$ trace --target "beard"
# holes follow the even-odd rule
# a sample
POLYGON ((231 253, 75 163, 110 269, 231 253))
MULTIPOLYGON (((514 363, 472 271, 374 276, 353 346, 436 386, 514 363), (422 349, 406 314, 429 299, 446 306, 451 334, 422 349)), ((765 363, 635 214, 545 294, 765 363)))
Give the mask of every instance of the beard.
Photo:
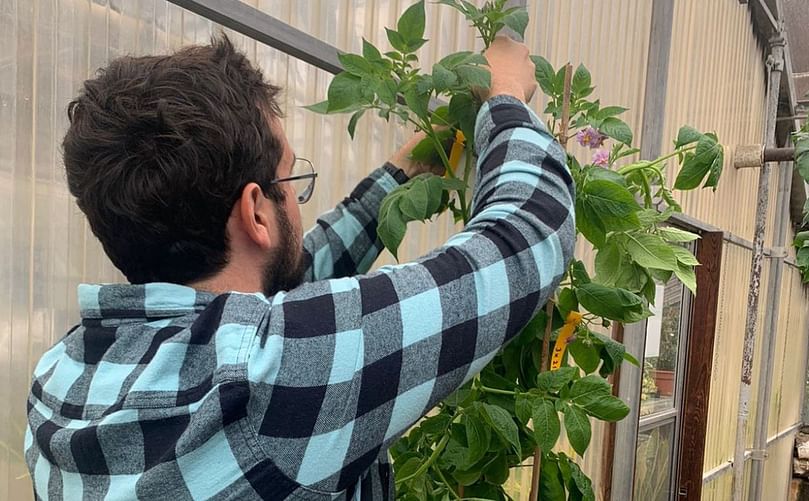
POLYGON ((285 209, 278 203, 277 220, 280 238, 279 244, 271 254, 263 270, 262 283, 263 292, 266 297, 270 297, 281 291, 287 291, 298 287, 303 281, 305 270, 305 264, 302 258, 303 254, 302 243, 298 237, 285 209))

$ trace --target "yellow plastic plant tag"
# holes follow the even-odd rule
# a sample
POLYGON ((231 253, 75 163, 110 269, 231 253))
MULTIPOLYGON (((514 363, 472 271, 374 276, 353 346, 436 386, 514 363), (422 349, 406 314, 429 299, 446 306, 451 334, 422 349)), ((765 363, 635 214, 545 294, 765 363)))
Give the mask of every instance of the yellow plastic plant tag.
POLYGON ((575 331, 582 318, 582 314, 577 311, 571 311, 568 315, 564 324, 559 333, 552 352, 551 359, 550 370, 556 370, 560 368, 562 363, 568 340, 575 331))
POLYGON ((454 141, 450 152, 449 161, 450 166, 453 172, 457 172, 457 169, 464 151, 465 136, 459 129, 456 133, 454 141))

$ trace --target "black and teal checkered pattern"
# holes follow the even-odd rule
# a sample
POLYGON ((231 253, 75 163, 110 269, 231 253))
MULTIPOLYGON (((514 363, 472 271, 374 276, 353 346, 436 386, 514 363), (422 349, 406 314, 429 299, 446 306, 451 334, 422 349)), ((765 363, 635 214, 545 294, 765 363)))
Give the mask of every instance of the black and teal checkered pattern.
POLYGON ((310 266, 304 286, 267 298, 260 294, 229 293, 218 296, 173 284, 79 286, 82 322, 45 354, 36 368, 28 406, 29 426, 24 447, 38 499, 315 499, 387 499, 394 494, 386 448, 438 402, 482 369, 500 348, 523 327, 556 287, 574 246, 573 184, 565 165, 565 154, 536 116, 520 101, 499 95, 484 105, 477 120, 478 180, 473 201, 474 216, 469 225, 440 248, 418 260, 365 274, 382 249, 375 233, 377 209, 384 195, 405 179, 390 165, 371 174, 336 210, 324 215, 304 239, 310 266))

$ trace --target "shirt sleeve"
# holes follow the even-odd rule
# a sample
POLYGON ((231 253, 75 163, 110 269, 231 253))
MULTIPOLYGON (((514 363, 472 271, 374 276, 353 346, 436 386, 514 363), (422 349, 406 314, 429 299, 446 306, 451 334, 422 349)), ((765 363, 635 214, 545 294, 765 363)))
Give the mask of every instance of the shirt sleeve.
POLYGON ((314 227, 304 235, 304 257, 307 261, 307 268, 304 278, 306 282, 351 276, 368 272, 384 247, 377 236, 378 213, 382 200, 391 191, 408 180, 404 172, 387 162, 360 182, 348 197, 333 209, 318 218, 314 227))
POLYGON ((261 340, 253 347, 248 368, 252 391, 251 408, 259 438, 284 473, 303 486, 334 493, 352 485, 395 440, 440 401, 480 371, 509 339, 516 335, 546 301, 562 277, 574 247, 575 232, 573 208, 574 186, 565 164, 566 156, 536 114, 515 98, 496 96, 483 105, 477 118, 478 177, 473 199, 474 214, 467 227, 440 248, 414 262, 385 267, 372 274, 311 283, 272 298, 261 340))

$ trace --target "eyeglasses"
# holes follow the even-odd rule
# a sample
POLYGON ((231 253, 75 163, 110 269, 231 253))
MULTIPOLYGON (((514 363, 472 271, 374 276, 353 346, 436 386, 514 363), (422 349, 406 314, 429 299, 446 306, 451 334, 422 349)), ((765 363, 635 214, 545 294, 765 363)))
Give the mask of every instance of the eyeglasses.
POLYGON ((275 184, 283 182, 291 182, 296 196, 297 204, 304 204, 309 201, 314 190, 315 180, 317 174, 314 170, 313 164, 309 160, 296 157, 290 172, 290 176, 272 180, 269 184, 275 184))

